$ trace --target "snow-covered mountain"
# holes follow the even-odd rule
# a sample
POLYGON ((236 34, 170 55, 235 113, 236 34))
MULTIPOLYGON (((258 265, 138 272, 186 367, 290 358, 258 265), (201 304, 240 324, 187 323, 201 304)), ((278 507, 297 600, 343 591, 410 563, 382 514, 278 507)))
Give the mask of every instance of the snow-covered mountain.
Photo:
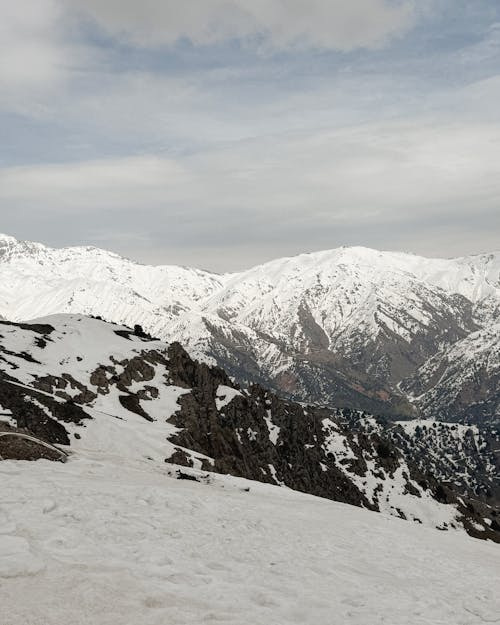
POLYGON ((446 419, 459 417, 470 421, 485 422, 494 415, 498 416, 500 403, 500 323, 491 322, 486 324, 483 328, 452 344, 443 346, 438 353, 424 363, 410 379, 404 381, 402 388, 417 397, 419 406, 423 415, 446 419))
POLYGON ((222 286, 223 281, 216 275, 194 269, 173 266, 163 267, 151 267, 138 264, 111 253, 91 247, 52 249, 37 243, 19 242, 12 238, 0 235, 0 314, 9 319, 27 319, 62 312, 99 314, 107 318, 143 324, 161 334, 161 330, 180 314, 197 307, 199 301, 205 299, 222 286))
POLYGON ((156 467, 171 463, 210 472, 218 472, 283 486, 452 531, 466 530, 471 535, 500 541, 495 505, 500 499, 495 483, 498 473, 498 459, 477 431, 477 449, 485 445, 471 482, 455 485, 458 464, 436 463, 430 466, 417 462, 423 445, 398 445, 389 426, 357 411, 306 407, 283 400, 259 386, 240 388, 222 370, 194 362, 179 344, 167 345, 130 329, 83 316, 57 315, 26 323, 0 322, 0 458, 52 458, 62 444, 62 450, 90 453, 94 458, 111 456, 156 467), (489 500, 481 489, 492 483, 489 500), (46 443, 37 448, 38 439, 46 443))
POLYGON ((500 298, 500 253, 453 259, 429 259, 407 254, 382 252, 364 248, 343 248, 276 260, 240 273, 222 275, 176 266, 148 267, 95 248, 51 249, 39 244, 18 242, 10 237, 0 237, 0 315, 15 322, 59 312, 95 315, 130 326, 141 324, 145 330, 166 341, 180 341, 194 357, 218 364, 242 382, 259 381, 294 399, 412 417, 420 413, 450 420, 497 420, 500 415, 498 395, 500 298), (481 363, 479 374, 471 381, 471 362, 481 363))
POLYGON ((310 407, 285 400, 259 386, 240 387, 221 369, 194 361, 177 342, 169 345, 146 335, 139 326, 133 329, 80 315, 59 314, 23 323, 0 321, 0 610, 2 625, 33 623, 80 624, 246 623, 381 623, 444 624, 493 622, 498 614, 497 570, 500 538, 498 476, 500 431, 486 432, 480 428, 425 420, 392 422, 353 410, 310 407))

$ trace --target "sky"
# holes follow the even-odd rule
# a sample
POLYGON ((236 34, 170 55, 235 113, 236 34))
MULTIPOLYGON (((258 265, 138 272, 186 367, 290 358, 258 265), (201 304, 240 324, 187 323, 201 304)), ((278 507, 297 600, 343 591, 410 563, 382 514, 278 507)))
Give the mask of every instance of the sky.
POLYGON ((0 0, 0 232, 54 246, 96 245, 145 263, 193 265, 217 271, 239 270, 273 258, 346 245, 358 245, 435 256, 454 256, 500 250, 500 2, 486 0, 155 0, 0 0))

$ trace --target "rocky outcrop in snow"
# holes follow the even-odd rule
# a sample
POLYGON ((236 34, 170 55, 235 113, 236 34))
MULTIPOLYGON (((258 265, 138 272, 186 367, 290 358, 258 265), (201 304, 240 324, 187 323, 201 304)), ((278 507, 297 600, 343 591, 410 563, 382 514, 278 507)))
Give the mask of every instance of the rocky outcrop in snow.
POLYGON ((139 327, 135 330, 78 315, 56 315, 28 324, 0 323, 0 421, 13 431, 73 450, 162 465, 166 462, 211 472, 225 473, 278 485, 449 530, 465 529, 473 536, 498 539, 494 492, 489 500, 469 484, 459 488, 450 481, 437 479, 437 467, 416 462, 417 457, 391 437, 389 424, 378 424, 373 418, 356 411, 308 407, 285 400, 258 385, 239 388, 222 369, 194 361, 178 343, 168 344, 147 337, 139 327), (473 495, 475 503, 468 507, 473 495))

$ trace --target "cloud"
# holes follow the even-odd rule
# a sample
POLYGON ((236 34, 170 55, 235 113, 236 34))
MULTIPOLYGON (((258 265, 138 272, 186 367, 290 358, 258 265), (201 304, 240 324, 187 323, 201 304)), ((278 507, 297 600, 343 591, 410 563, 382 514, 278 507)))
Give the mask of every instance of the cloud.
POLYGON ((3 90, 23 87, 34 88, 53 84, 60 79, 65 64, 64 53, 58 40, 57 29, 57 22, 60 16, 59 7, 56 0, 17 0, 13 2, 1 1, 0 39, 2 51, 0 57, 0 88, 3 90))
POLYGON ((212 147, 194 154, 175 158, 150 155, 62 164, 49 164, 0 168, 0 201, 5 205, 36 205, 55 212, 115 210, 151 209, 180 207, 201 219, 232 213, 240 217, 242 212, 251 210, 254 218, 261 214, 267 221, 284 216, 308 219, 308 212, 332 224, 348 220, 353 223, 367 219, 395 219, 413 210, 431 213, 437 208, 454 213, 462 207, 478 204, 493 206, 500 195, 500 126, 493 124, 442 124, 422 119, 405 122, 390 122, 339 129, 260 137, 212 147))
POLYGON ((164 193, 186 183, 186 178, 181 166, 173 160, 145 156, 128 158, 97 160, 79 163, 13 167, 0 170, 0 202, 7 206, 24 206, 35 212, 38 205, 40 210, 63 214, 73 214, 82 212, 88 215, 102 211, 119 211, 135 208, 138 212, 145 206, 158 206, 164 193))
POLYGON ((77 225, 84 242, 99 237, 99 244, 148 260, 166 260, 206 265, 220 269, 254 262, 263 257, 349 243, 359 243, 432 252, 430 243, 444 255, 484 249, 498 231, 498 199, 500 192, 500 125, 490 124, 447 124, 421 119, 410 122, 375 124, 320 132, 264 137, 231 143, 174 159, 154 156, 98 160, 73 164, 5 168, 0 171, 0 205, 11 208, 11 216, 5 215, 4 223, 39 215, 54 238, 59 230, 67 232, 67 221, 77 225))
POLYGON ((0 0, 0 112, 7 111, 33 118, 44 115, 64 92, 71 78, 92 68, 98 60, 98 54, 91 44, 79 36, 79 26, 71 19, 62 0, 0 0))
POLYGON ((323 49, 350 50, 362 47, 379 47, 391 37, 405 32, 413 25, 416 15, 414 0, 349 0, 247 0, 142 0, 69 0, 67 4, 91 17, 103 28, 114 36, 121 38, 125 37, 133 44, 147 47, 152 46, 171 45, 184 38, 196 45, 208 45, 232 39, 259 39, 266 45, 276 49, 287 49, 293 47, 310 47, 323 49))
POLYGON ((244 0, 119 0, 1 0, 0 119, 4 149, 0 159, 0 228, 20 237, 64 244, 92 242, 144 260, 194 263, 220 269, 252 264, 263 258, 344 244, 361 244, 448 255, 497 247, 500 187, 500 127, 497 102, 500 96, 498 14, 493 20, 483 1, 474 21, 450 0, 362 0, 356 1, 244 0), (427 18, 406 37, 381 50, 372 50, 409 30, 425 10, 427 18), (174 45, 185 38, 194 45, 174 45), (366 47, 352 54, 336 53, 366 47))

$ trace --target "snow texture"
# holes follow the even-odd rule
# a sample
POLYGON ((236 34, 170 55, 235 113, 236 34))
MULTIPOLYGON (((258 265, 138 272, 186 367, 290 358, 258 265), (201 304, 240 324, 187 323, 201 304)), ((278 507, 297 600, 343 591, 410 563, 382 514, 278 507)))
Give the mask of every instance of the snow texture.
POLYGON ((0 506, 0 618, 2 625, 172 625, 210 623, 289 625, 293 623, 323 625, 369 624, 412 625, 472 625, 499 620, 500 545, 439 531, 285 489, 225 476, 198 474, 201 483, 175 479, 175 467, 80 452, 64 465, 42 461, 31 463, 7 461, 0 464, 2 495, 0 506))

